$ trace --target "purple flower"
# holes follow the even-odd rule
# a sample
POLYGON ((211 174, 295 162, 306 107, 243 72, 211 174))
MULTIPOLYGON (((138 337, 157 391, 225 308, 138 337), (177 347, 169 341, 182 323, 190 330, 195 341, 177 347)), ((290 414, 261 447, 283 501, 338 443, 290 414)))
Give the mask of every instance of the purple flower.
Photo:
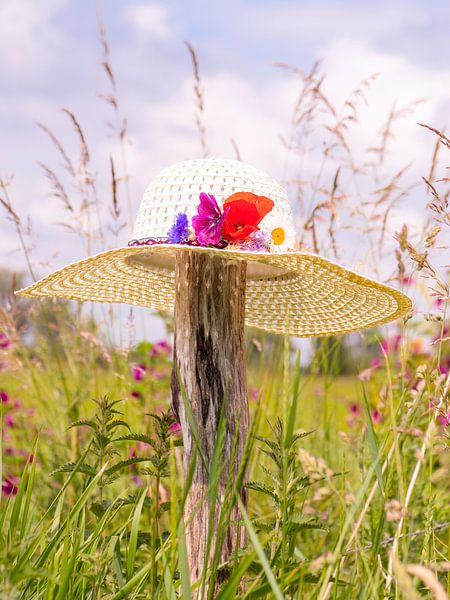
POLYGON ((192 218, 192 223, 198 242, 202 245, 219 244, 221 237, 221 226, 227 213, 222 213, 214 197, 203 192, 199 194, 200 203, 197 209, 197 215, 192 218))
POLYGON ((7 349, 10 345, 10 341, 8 337, 3 333, 4 332, 0 333, 0 348, 5 349, 7 349))
POLYGON ((138 399, 142 398, 142 394, 138 391, 136 390, 132 390, 131 392, 131 396, 134 398, 138 398, 138 399))
POLYGON ((133 364, 131 367, 131 373, 135 381, 141 381, 144 377, 146 372, 146 368, 144 364, 133 364))
POLYGON ((14 427, 14 420, 13 416, 9 413, 8 413, 4 415, 5 425, 9 427, 14 427))
POLYGON ((2 390, 0 392, 0 398, 1 402, 5 404, 9 403, 9 397, 8 393, 2 390))
POLYGON ((9 476, 5 476, 5 478, 2 482, 2 492, 5 496, 16 495, 18 490, 18 485, 19 481, 17 477, 13 476, 7 477, 9 476))
POLYGON ((167 233, 170 243, 175 244, 183 242, 187 239, 189 234, 188 223, 188 218, 185 213, 181 213, 177 215, 177 216, 174 224, 167 233))

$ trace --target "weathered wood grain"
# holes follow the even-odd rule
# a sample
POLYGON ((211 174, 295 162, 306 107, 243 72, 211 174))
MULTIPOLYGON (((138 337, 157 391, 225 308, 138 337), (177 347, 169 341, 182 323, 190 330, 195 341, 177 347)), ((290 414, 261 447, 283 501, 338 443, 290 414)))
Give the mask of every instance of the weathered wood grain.
MULTIPOLYGON (((189 400, 202 451, 208 465, 212 459, 222 404, 225 400, 226 433, 222 459, 223 470, 219 481, 218 494, 219 500, 223 495, 238 423, 239 427, 236 456, 232 469, 237 473, 248 431, 248 405, 244 337, 244 323, 246 272, 246 262, 192 252, 183 251, 176 256, 176 283, 174 349, 174 364, 172 378, 172 396, 173 408, 180 421, 184 444, 184 462, 186 470, 192 458, 195 445, 185 412, 179 384, 181 380, 189 400)), ((206 559, 209 564, 210 557, 205 557, 208 528, 215 527, 216 523, 209 523, 207 502, 208 474, 199 456, 196 463, 194 476, 185 507, 186 534, 192 584, 199 579, 206 559)), ((222 562, 246 542, 244 527, 233 524, 228 529, 221 556, 222 562)), ((231 521, 239 517, 238 508, 233 507, 231 521)))

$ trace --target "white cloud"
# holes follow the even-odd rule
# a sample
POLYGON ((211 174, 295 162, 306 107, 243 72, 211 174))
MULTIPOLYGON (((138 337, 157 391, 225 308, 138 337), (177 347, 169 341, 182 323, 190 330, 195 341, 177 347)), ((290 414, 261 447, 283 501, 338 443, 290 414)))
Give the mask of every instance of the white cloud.
POLYGON ((124 15, 127 20, 132 26, 136 32, 142 36, 163 40, 168 38, 170 33, 168 8, 161 3, 141 3, 139 4, 133 4, 129 5, 125 8, 124 15))
POLYGON ((346 3, 330 1, 323 1, 314 3, 281 1, 252 8, 246 21, 252 29, 263 32, 267 36, 292 36, 316 47, 330 40, 347 38, 372 40, 379 36, 391 36, 408 27, 422 24, 427 19, 426 10, 419 11, 410 5, 399 2, 386 4, 378 2, 371 3, 361 2, 346 3))
POLYGON ((54 17, 61 9, 67 0, 41 0, 37 2, 33 0, 2 0, 0 4, 0 21, 2 28, 0 39, 0 54, 2 58, 2 71, 6 72, 32 75, 46 66, 46 62, 51 58, 52 50, 61 43, 60 31, 52 22, 54 17))

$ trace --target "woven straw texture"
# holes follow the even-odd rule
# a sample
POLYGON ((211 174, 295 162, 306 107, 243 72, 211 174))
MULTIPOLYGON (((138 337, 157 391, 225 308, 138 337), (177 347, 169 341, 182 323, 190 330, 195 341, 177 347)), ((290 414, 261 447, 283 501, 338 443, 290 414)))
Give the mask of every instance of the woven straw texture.
POLYGON ((261 222, 260 229, 269 233, 276 227, 281 225, 286 231, 286 244, 277 250, 282 251, 293 248, 295 233, 291 207, 285 191, 274 179, 250 165, 239 161, 224 159, 199 159, 181 162, 163 170, 150 184, 145 191, 136 220, 132 237, 137 240, 149 237, 166 237, 177 213, 186 213, 189 219, 196 215, 200 192, 206 192, 214 195, 220 206, 228 196, 236 192, 250 192, 268 197, 274 201, 274 208, 261 222))
POLYGON ((200 191, 214 194, 219 204, 228 196, 237 191, 248 191, 271 198, 276 205, 259 226, 269 232, 281 223, 286 232, 286 242, 272 252, 250 252, 229 247, 220 249, 167 244, 149 247, 139 246, 114 249, 66 266, 18 293, 30 297, 56 296, 72 300, 127 303, 167 311, 173 310, 175 289, 174 263, 176 252, 205 252, 236 260, 247 260, 246 324, 269 331, 301 337, 336 335, 379 325, 399 318, 411 309, 411 301, 402 292, 359 275, 317 255, 293 251, 294 231, 291 208, 283 188, 270 177, 241 162, 215 159, 201 159, 177 164, 161 172, 149 186, 144 195, 133 232, 133 239, 165 237, 178 212, 186 212, 190 218, 195 214, 200 191))

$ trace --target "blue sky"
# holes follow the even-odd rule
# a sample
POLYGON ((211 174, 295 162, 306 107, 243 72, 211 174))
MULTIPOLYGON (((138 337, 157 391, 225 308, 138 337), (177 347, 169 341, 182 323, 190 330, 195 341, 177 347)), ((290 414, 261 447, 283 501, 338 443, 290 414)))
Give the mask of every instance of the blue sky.
MULTIPOLYGON (((373 139, 394 101, 401 107, 418 98, 427 99, 400 123, 385 169, 392 172, 411 160, 410 181, 416 183, 427 170, 434 139, 415 125, 419 120, 444 128, 450 109, 450 53, 448 42, 450 3, 443 0, 397 2, 382 0, 376 2, 298 1, 280 0, 209 2, 110 0, 101 3, 122 112, 128 119, 130 144, 127 148, 134 212, 147 182, 159 169, 173 162, 200 155, 193 117, 191 64, 183 42, 188 39, 198 51, 205 86, 207 141, 213 155, 235 157, 229 139, 235 138, 245 159, 279 178, 290 166, 280 147, 279 136, 287 133, 298 86, 294 78, 272 65, 274 61, 290 62, 307 71, 318 57, 327 76, 325 89, 339 104, 353 87, 374 72, 381 73, 368 93, 368 106, 363 105, 360 125, 351 138, 356 152, 373 139)), ((49 186, 36 162, 42 161, 58 171, 61 161, 35 121, 43 122, 60 136, 70 153, 77 154, 77 141, 60 107, 72 109, 85 129, 99 180, 99 195, 108 193, 108 157, 118 152, 117 143, 108 134, 107 122, 112 115, 97 95, 109 89, 101 68, 95 2, 86 0, 1 0, 0 7, 1 36, 0 173, 4 177, 13 173, 12 199, 19 213, 33 222, 37 248, 37 271, 42 274, 71 260, 83 259, 85 249, 57 223, 67 217, 56 200, 49 197, 49 186)), ((0 227, 3 242, 0 262, 21 270, 24 266, 12 226, 1 214, 0 227)), ((393 229, 404 219, 414 228, 422 221, 424 200, 419 196, 393 216, 393 229)), ((307 160, 306 171, 313 173, 317 167, 312 156, 307 160)), ((351 255, 348 266, 358 267, 351 255)), ((120 243, 126 243, 127 234, 124 230, 120 243)))

